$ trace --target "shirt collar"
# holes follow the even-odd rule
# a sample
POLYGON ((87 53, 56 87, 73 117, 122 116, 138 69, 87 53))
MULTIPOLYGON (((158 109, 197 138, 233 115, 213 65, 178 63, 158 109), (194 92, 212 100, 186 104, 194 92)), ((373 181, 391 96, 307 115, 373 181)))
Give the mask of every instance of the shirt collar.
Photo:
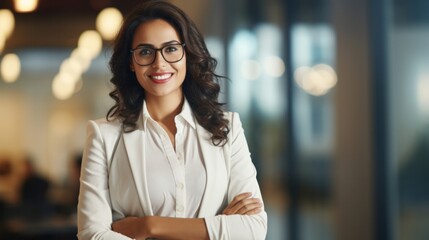
MULTIPOLYGON (((191 127, 196 128, 196 121, 193 113, 191 107, 186 99, 185 97, 181 112, 175 117, 186 121, 191 127)), ((149 119, 153 121, 154 121, 152 117, 150 115, 147 109, 147 106, 145 101, 143 101, 142 116, 143 114, 143 125, 145 126, 146 121, 149 119)))
POLYGON ((191 127, 196 128, 196 121, 194 117, 194 115, 188 101, 187 101, 185 97, 181 113, 177 116, 183 118, 191 127))

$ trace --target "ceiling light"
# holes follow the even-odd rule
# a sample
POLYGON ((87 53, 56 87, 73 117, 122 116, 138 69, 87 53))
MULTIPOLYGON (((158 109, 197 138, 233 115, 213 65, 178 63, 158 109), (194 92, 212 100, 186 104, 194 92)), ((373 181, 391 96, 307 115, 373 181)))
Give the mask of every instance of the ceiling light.
POLYGON ((121 13, 118 9, 114 8, 106 8, 99 13, 96 19, 96 27, 98 31, 101 35, 103 39, 108 40, 113 40, 116 36, 119 30, 123 20, 123 17, 121 13))
POLYGON ((19 58, 16 54, 8 54, 4 56, 2 62, 1 60, 1 65, 0 69, 1 71, 1 75, 4 81, 9 83, 13 82, 17 80, 20 74, 21 70, 21 66, 19 58))
POLYGON ((83 32, 79 38, 78 43, 78 47, 79 51, 82 51, 86 53, 91 59, 95 58, 101 51, 102 49, 102 39, 100 35, 97 31, 92 30, 88 30, 84 32, 83 32))
POLYGON ((13 13, 10 10, 6 9, 0 9, 0 23, 1 21, 0 30, 0 35, 2 35, 5 39, 9 37, 12 33, 15 25, 15 21, 13 13))
POLYGON ((38 5, 38 0, 14 0, 14 6, 16 11, 19 12, 33 12, 31 11, 37 10, 36 9, 38 5))

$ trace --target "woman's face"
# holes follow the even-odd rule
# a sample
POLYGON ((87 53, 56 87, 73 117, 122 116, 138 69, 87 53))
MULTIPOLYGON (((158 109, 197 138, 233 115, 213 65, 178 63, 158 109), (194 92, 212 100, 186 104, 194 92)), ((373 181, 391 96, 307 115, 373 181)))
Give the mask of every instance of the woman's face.
POLYGON ((139 84, 144 88, 146 99, 173 96, 182 98, 183 93, 181 87, 186 75, 186 53, 180 61, 169 63, 173 60, 177 60, 174 56, 180 49, 180 39, 177 32, 170 24, 163 20, 159 19, 155 19, 141 24, 136 29, 132 43, 132 47, 134 50, 134 55, 131 61, 131 70, 135 72, 139 84), (153 49, 162 49, 164 55, 170 62, 165 60, 160 51, 153 51, 153 49), (150 59, 155 53, 155 59, 152 64, 150 59), (136 61, 136 57, 140 59, 140 66, 136 61), (141 66, 142 63, 150 65, 145 66, 141 66))

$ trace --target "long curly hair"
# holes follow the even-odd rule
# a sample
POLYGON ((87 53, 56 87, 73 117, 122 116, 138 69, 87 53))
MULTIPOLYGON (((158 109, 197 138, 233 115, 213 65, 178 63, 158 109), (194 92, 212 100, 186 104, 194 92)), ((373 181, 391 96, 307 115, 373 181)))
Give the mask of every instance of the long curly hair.
POLYGON ((130 132, 136 130, 137 126, 136 122, 141 112, 145 95, 144 89, 140 86, 134 73, 130 68, 132 40, 136 29, 141 23, 156 19, 161 19, 167 22, 173 26, 179 35, 181 42, 186 44, 185 48, 187 72, 182 86, 184 94, 190 105, 198 123, 212 134, 211 139, 214 145, 222 146, 228 141, 227 136, 229 132, 228 124, 228 120, 224 118, 224 113, 222 109, 223 104, 219 103, 218 99, 220 88, 218 81, 225 77, 215 74, 215 70, 217 62, 210 54, 207 48, 202 35, 188 15, 176 6, 168 2, 157 0, 144 1, 145 2, 137 7, 124 21, 121 29, 114 43, 113 54, 109 62, 111 71, 113 75, 110 81, 115 86, 109 95, 116 102, 109 110, 106 116, 107 121, 118 119, 122 122, 125 131, 130 132))

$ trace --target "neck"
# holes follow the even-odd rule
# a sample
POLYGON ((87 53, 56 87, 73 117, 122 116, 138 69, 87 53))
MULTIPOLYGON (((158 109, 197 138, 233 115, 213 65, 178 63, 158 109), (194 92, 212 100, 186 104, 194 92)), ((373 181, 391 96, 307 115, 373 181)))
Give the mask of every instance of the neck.
POLYGON ((174 117, 179 114, 183 105, 184 99, 182 94, 178 95, 168 96, 160 98, 150 97, 146 97, 145 101, 147 106, 147 110, 153 119, 158 122, 167 122, 174 121, 174 117))

